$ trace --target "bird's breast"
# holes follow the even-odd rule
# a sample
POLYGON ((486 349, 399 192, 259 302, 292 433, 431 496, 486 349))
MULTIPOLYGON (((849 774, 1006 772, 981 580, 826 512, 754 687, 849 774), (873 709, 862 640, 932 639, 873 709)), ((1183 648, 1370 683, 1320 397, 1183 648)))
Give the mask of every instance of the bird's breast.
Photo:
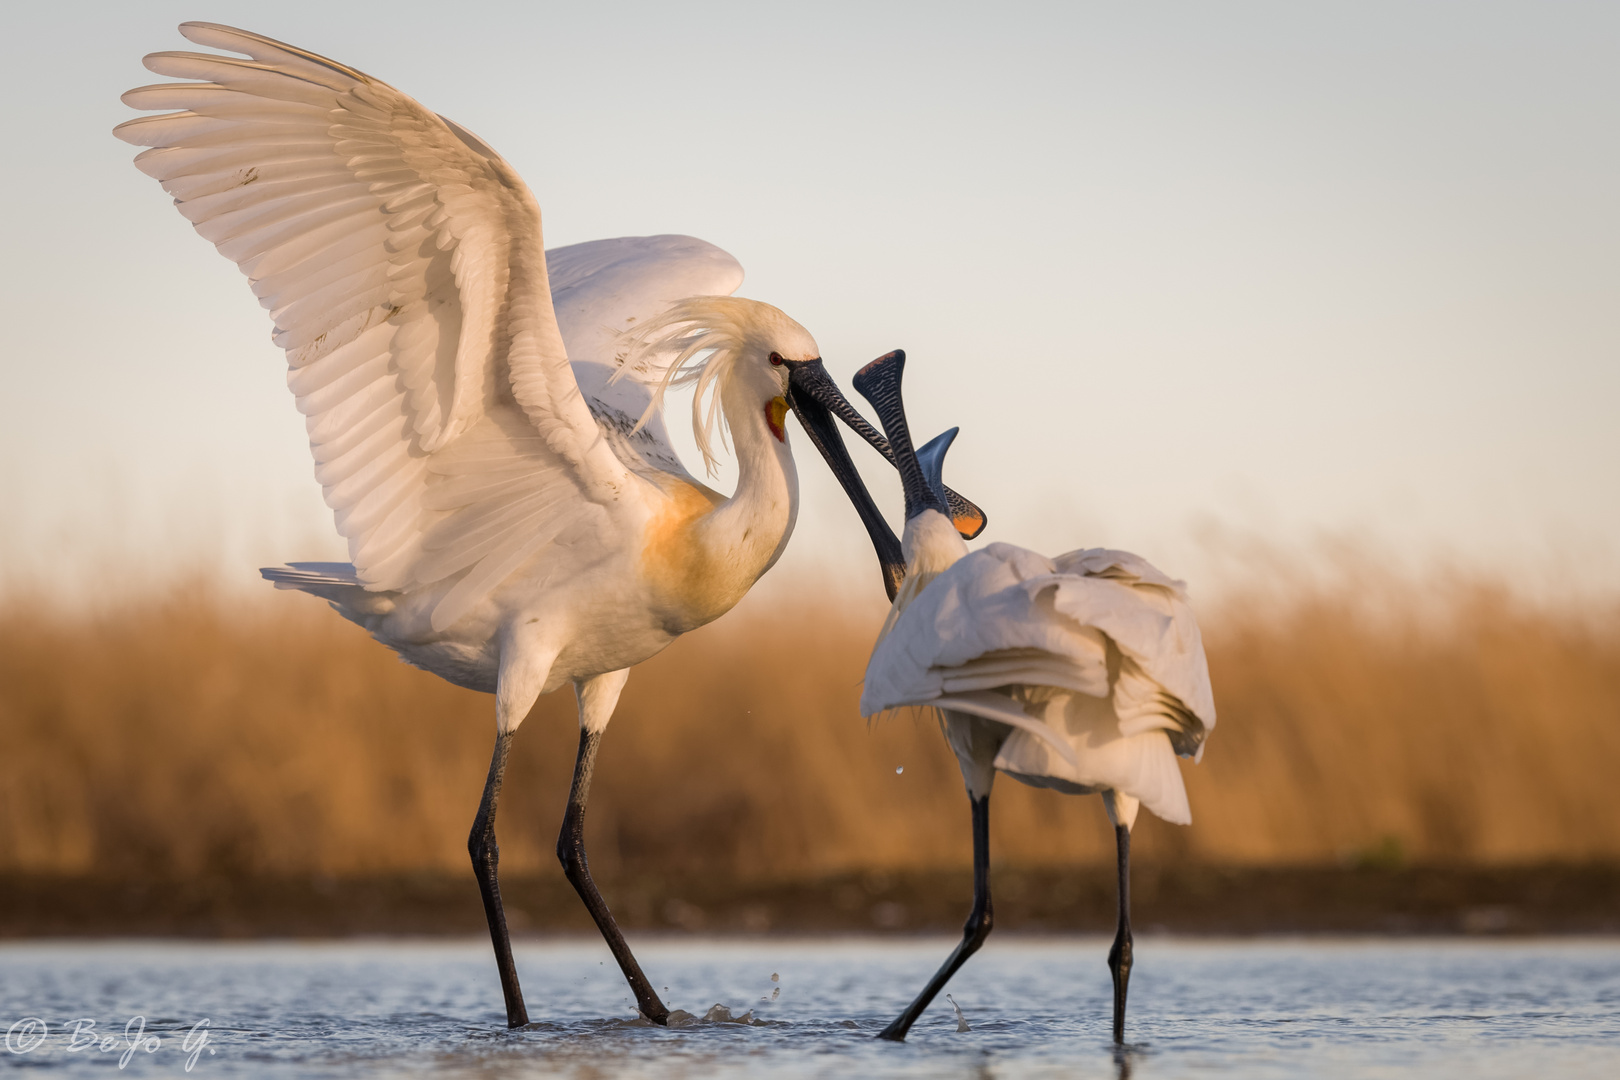
POLYGON ((717 523, 715 515, 724 502, 716 493, 679 481, 666 490, 670 500, 649 520, 641 557, 641 571, 662 621, 672 634, 683 633, 715 619, 735 605, 758 578, 775 546, 774 539, 763 554, 754 552, 763 539, 746 527, 735 537, 717 523))

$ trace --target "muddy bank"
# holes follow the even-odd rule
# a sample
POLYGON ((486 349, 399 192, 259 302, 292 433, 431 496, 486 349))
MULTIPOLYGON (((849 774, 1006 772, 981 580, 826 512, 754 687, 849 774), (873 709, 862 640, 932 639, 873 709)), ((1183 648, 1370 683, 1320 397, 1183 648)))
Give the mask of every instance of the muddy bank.
MULTIPOLYGON (((1199 934, 1337 933, 1416 934, 1620 933, 1620 864, 1494 868, 1446 867, 1329 867, 1248 869, 1199 866, 1139 866, 1133 878, 1134 923, 1143 930, 1199 934)), ((0 876, 0 937, 146 935, 217 937, 475 934, 485 926, 471 871, 467 875, 427 874, 346 878, 209 877, 176 881, 0 876)), ((730 882, 707 878, 642 877, 602 881, 603 892, 625 929, 644 932, 741 934, 954 931, 966 915, 971 885, 966 873, 872 873, 796 881, 730 882)), ((997 928, 1025 932, 1105 932, 1113 929, 1113 874, 1104 867, 1058 870, 997 870, 993 884, 997 928)), ((503 885, 510 924, 518 933, 587 933, 593 929, 578 899, 559 875, 511 876, 503 885)))

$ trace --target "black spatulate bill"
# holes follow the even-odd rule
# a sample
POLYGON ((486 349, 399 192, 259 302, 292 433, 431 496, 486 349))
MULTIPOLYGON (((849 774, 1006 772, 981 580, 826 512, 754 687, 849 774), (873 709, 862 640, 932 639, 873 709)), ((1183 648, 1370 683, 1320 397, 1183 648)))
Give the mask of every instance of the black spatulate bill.
POLYGON ((880 565, 886 591, 892 602, 904 577, 905 568, 899 540, 882 516, 851 459, 829 408, 829 402, 846 403, 819 360, 805 362, 786 362, 790 369, 788 401, 807 434, 850 499, 868 532, 880 565))

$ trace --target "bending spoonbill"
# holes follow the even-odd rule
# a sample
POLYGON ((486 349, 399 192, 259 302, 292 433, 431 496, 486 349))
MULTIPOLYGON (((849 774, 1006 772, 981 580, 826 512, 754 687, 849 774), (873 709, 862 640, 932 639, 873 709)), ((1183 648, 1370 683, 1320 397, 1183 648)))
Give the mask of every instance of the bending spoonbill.
POLYGON ((649 1019, 663 1024, 669 1014, 634 958, 590 875, 581 832, 596 752, 631 667, 730 609, 781 554, 797 514, 798 482, 783 422, 795 407, 866 521, 895 581, 898 551, 849 462, 827 409, 814 405, 820 352, 809 332, 773 306, 729 296, 742 280, 736 260, 708 244, 682 237, 630 238, 543 252, 539 206, 514 170, 480 139, 384 83, 340 63, 253 33, 208 23, 184 23, 180 33, 195 43, 244 55, 163 51, 144 58, 150 71, 187 80, 132 90, 123 99, 134 108, 173 110, 120 124, 115 134, 147 149, 135 163, 162 184, 197 230, 247 274, 289 358, 289 385, 306 420, 317 478, 351 554, 350 564, 302 563, 262 571, 275 585, 318 595, 413 665, 496 698, 496 743, 468 846, 484 904, 511 1027, 528 1022, 500 900, 494 820, 512 738, 539 695, 572 684, 582 733, 557 854, 649 1019), (728 499, 692 478, 670 446, 659 414, 665 387, 695 381, 694 430, 709 460, 717 423, 729 425, 740 472, 728 499))
POLYGON ((974 901, 962 941, 913 1002, 880 1035, 898 1042, 959 967, 981 946, 991 929, 988 800, 997 770, 1027 784, 1074 794, 1100 793, 1115 829, 1118 858, 1118 927, 1108 959, 1114 987, 1113 1038, 1122 1043, 1132 944, 1129 917, 1129 855, 1131 830, 1140 805, 1172 823, 1190 824, 1190 811, 1176 756, 1199 757, 1216 717, 1200 635, 1183 586, 1130 553, 1100 549, 1076 551, 1052 559, 1002 542, 971 554, 949 521, 941 483, 942 460, 955 430, 914 454, 899 392, 905 357, 897 352, 861 369, 853 385, 875 408, 895 455, 905 493, 904 578, 867 667, 860 712, 869 717, 902 706, 937 707, 945 736, 957 757, 970 798, 974 849, 974 901))

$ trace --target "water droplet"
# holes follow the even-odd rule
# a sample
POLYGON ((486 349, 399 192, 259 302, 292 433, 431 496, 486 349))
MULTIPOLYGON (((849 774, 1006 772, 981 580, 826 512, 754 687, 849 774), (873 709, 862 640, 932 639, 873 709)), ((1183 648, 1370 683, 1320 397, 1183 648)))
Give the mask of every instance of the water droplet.
POLYGON ((896 768, 896 775, 901 775, 904 771, 904 766, 896 768))

